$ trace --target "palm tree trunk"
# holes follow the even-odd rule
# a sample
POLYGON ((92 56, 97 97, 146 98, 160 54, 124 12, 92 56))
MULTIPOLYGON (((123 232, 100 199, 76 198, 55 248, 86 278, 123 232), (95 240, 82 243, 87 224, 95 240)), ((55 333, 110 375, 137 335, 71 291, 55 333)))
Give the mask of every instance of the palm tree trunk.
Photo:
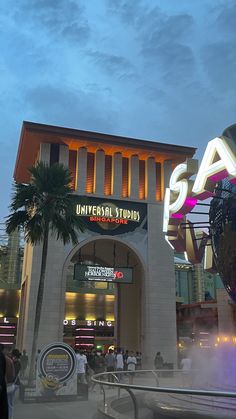
POLYGON ((29 377, 28 383, 31 387, 35 378, 36 364, 36 352, 38 343, 39 325, 40 327, 41 312, 43 300, 44 289, 45 279, 46 267, 48 247, 49 229, 49 224, 46 224, 45 228, 45 232, 43 242, 42 253, 41 266, 39 283, 37 297, 35 313, 34 327, 32 349, 30 364, 29 377))

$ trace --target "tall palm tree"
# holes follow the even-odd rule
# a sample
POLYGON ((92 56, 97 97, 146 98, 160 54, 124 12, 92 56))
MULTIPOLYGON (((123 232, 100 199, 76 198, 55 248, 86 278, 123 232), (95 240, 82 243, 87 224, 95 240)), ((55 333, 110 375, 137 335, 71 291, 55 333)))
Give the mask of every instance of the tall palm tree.
POLYGON ((76 198, 73 194, 70 186, 71 180, 71 176, 69 170, 62 165, 57 163, 50 166, 40 161, 36 166, 30 168, 31 180, 30 184, 15 183, 12 201, 10 206, 11 212, 7 219, 6 225, 8 234, 19 228, 23 228, 25 240, 33 245, 42 243, 42 254, 40 275, 38 291, 36 303, 33 340, 30 367, 29 382, 32 383, 35 367, 35 360, 38 337, 43 299, 49 235, 51 233, 65 244, 71 241, 73 244, 77 244, 77 238, 78 230, 83 231, 83 223, 80 217, 76 216, 75 207, 75 202, 76 198))

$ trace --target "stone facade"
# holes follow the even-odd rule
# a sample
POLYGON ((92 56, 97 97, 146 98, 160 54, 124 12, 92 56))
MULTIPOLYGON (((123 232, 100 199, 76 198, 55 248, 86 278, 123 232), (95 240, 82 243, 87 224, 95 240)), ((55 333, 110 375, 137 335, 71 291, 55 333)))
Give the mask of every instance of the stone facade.
MULTIPOLYGON (((147 207, 147 227, 146 234, 142 228, 134 234, 128 234, 109 237, 85 233, 80 235, 78 248, 82 248, 85 244, 94 240, 102 240, 103 246, 109 245, 109 240, 122 244, 128 249, 133 259, 137 260, 135 275, 138 283, 131 293, 121 290, 119 296, 119 305, 116 316, 120 318, 120 344, 131 349, 139 350, 143 353, 146 364, 152 367, 155 353, 160 350, 166 361, 176 364, 176 310, 174 262, 173 253, 165 241, 162 229, 163 203, 164 188, 169 177, 173 165, 193 154, 193 150, 181 153, 181 146, 175 157, 166 151, 163 143, 163 150, 162 163, 157 163, 158 151, 150 151, 144 142, 140 142, 140 151, 137 145, 132 149, 132 140, 129 149, 130 157, 125 154, 126 162, 124 162, 122 151, 113 150, 111 160, 107 164, 106 147, 102 148, 101 139, 94 154, 93 172, 90 173, 93 183, 93 191, 88 194, 86 190, 88 173, 91 163, 88 159, 89 147, 80 139, 77 150, 74 188, 77 195, 111 199, 126 200, 130 202, 144 202, 147 207), (104 193, 106 178, 105 173, 106 167, 110 169, 111 193, 108 197, 104 193), (124 198, 124 176, 127 176, 127 196, 124 198), (128 160, 128 169, 125 173, 125 165, 128 160), (139 158, 145 154, 141 163, 139 158)), ((74 251, 72 246, 66 246, 51 236, 49 240, 46 279, 38 344, 39 348, 53 341, 61 341, 63 337, 63 325, 65 302, 66 279, 65 270, 74 251)), ((32 247, 29 243, 25 248, 25 252, 22 279, 22 291, 17 346, 31 353, 35 307, 41 262, 41 245, 32 247)), ((50 137, 47 132, 47 142, 41 142, 38 158, 46 162, 50 163, 50 137)), ((59 161, 70 168, 70 145, 62 143, 59 147, 59 161)), ((109 254, 109 249, 101 248, 104 253, 109 254)))

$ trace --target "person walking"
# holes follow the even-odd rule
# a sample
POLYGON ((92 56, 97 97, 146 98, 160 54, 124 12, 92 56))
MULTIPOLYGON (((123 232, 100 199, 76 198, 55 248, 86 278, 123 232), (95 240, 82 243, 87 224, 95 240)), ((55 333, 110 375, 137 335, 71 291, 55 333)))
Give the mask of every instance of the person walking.
MULTIPOLYGON (((117 350, 116 361, 116 371, 124 371, 124 361, 123 354, 120 348, 117 350)), ((122 377, 123 379, 123 374, 119 373, 121 374, 118 374, 118 378, 121 382, 122 377)))
POLYGON ((13 419, 13 405, 14 401, 15 383, 15 370, 13 361, 10 356, 3 344, 1 344, 1 350, 5 356, 6 368, 6 372, 5 376, 7 387, 7 391, 8 411, 8 419, 13 419))
MULTIPOLYGON (((115 370, 115 366, 116 362, 115 356, 112 349, 109 349, 109 351, 106 355, 105 357, 106 369, 107 372, 113 372, 115 370)), ((109 374, 108 376, 108 380, 109 382, 113 382, 114 381, 114 377, 113 376, 109 374)))
POLYGON ((9 418, 8 413, 8 405, 7 394, 6 377, 5 379, 6 373, 6 361, 5 356, 3 352, 4 347, 1 343, 0 346, 0 407, 1 419, 7 419, 9 418))
MULTIPOLYGON (((101 373, 105 371, 105 360, 101 352, 102 351, 97 351, 94 357, 94 373, 97 374, 101 373)), ((91 390, 94 390, 94 388, 96 385, 96 383, 92 383, 91 390)))
POLYGON ((87 358, 82 349, 81 350, 80 348, 79 353, 76 354, 77 362, 77 383, 86 384, 86 374, 87 362, 87 358))
POLYGON ((24 379, 25 379, 25 375, 28 364, 28 356, 25 349, 24 349, 22 353, 20 361, 21 361, 21 378, 24 379))
POLYGON ((192 386, 191 373, 192 365, 192 361, 187 354, 184 354, 184 356, 182 359, 180 363, 181 368, 183 372, 182 376, 183 380, 183 386, 186 387, 192 386))
POLYGON ((160 352, 157 352, 155 357, 154 362, 155 369, 163 369, 164 363, 163 357, 162 356, 160 352))
POLYGON ((131 351, 130 354, 127 359, 127 369, 129 373, 129 383, 132 384, 133 384, 134 374, 135 376, 135 371, 137 363, 137 360, 135 356, 133 351, 131 351))
POLYGON ((15 394, 20 387, 20 380, 21 362, 21 354, 19 350, 17 349, 13 349, 11 353, 11 358, 13 362, 15 371, 14 384, 15 384, 14 393, 13 398, 15 394))

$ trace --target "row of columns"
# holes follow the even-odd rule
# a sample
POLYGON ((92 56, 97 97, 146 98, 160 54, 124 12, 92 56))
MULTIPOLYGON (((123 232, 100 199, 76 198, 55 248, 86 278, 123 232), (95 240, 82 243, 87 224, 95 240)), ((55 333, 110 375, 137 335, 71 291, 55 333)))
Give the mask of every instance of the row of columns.
MULTIPOLYGON (((154 157, 149 157, 145 163, 145 199, 151 202, 156 202, 156 185, 157 181, 156 164, 154 157)), ((96 151, 94 165, 94 194, 100 195, 104 195, 105 173, 105 153, 102 149, 96 151)), ((113 154, 112 163, 111 186, 111 195, 117 198, 122 197, 122 152, 117 152, 113 154)), ((79 194, 86 194, 87 172, 87 149, 83 146, 77 152, 76 189, 79 194)), ((129 158, 128 181, 128 196, 132 199, 139 199, 139 156, 134 154, 129 158)), ((163 194, 165 189, 168 185, 168 182, 172 168, 171 160, 166 160, 162 165, 160 176, 160 179, 162 194, 161 198, 163 199, 163 194)), ((68 166, 69 156, 69 151, 68 147, 64 145, 60 145, 59 156, 59 162, 65 164, 63 165, 68 166)), ((46 162, 50 160, 50 144, 41 144, 40 153, 40 160, 46 162)))

